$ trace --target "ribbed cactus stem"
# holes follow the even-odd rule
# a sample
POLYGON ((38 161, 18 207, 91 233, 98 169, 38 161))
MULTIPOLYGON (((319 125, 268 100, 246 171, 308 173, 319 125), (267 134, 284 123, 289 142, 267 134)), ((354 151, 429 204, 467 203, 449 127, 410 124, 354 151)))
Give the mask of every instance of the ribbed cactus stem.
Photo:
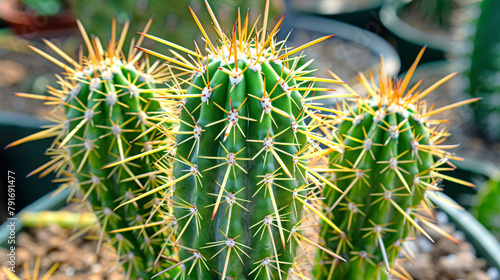
MULTIPOLYGON (((365 77, 360 76, 369 94, 367 98, 360 98, 352 105, 345 103, 344 112, 338 125, 337 137, 343 140, 345 152, 341 155, 332 155, 330 165, 335 183, 345 194, 324 190, 328 212, 325 214, 340 226, 342 233, 333 232, 325 226, 320 230, 327 247, 346 258, 349 262, 343 263, 320 252, 320 258, 325 264, 316 268, 317 279, 385 279, 398 268, 396 260, 403 248, 402 244, 419 232, 432 241, 430 237, 416 221, 428 224, 428 219, 416 211, 420 209, 430 209, 424 198, 427 190, 439 190, 438 182, 442 179, 450 179, 438 171, 448 164, 448 159, 457 159, 449 150, 457 145, 442 145, 447 136, 447 132, 432 125, 443 121, 428 119, 432 116, 444 110, 472 102, 471 100, 428 111, 429 107, 423 98, 434 88, 453 76, 448 76, 422 92, 415 88, 407 88, 411 76, 422 54, 423 50, 403 81, 387 79, 382 69, 380 73, 380 84, 368 83, 365 77), (434 162, 434 157, 440 159, 434 162)), ((451 179, 467 185, 471 184, 455 179, 451 179)))
MULTIPOLYGON (((180 177, 186 174, 186 169, 192 173, 191 177, 176 183, 174 202, 177 206, 174 211, 175 217, 191 216, 179 221, 179 227, 187 229, 180 238, 184 246, 197 249, 205 256, 213 256, 222 248, 226 248, 220 256, 209 261, 209 266, 215 265, 216 271, 233 278, 248 274, 253 262, 260 260, 267 262, 286 272, 289 266, 278 262, 293 262, 294 249, 285 251, 286 242, 284 229, 292 229, 301 213, 301 208, 294 212, 292 208, 292 191, 305 182, 300 176, 301 168, 293 165, 293 157, 306 143, 306 136, 293 130, 303 130, 302 125, 292 129, 293 124, 304 116, 300 93, 293 89, 287 94, 281 83, 288 89, 288 84, 295 85, 295 81, 290 78, 286 80, 289 70, 285 70, 282 64, 266 61, 259 65, 262 72, 250 69, 237 73, 234 63, 222 66, 220 60, 211 63, 207 74, 196 77, 191 88, 188 93, 201 96, 188 99, 182 111, 179 131, 192 133, 178 137, 177 160, 174 166, 174 177, 180 177), (296 106, 299 113, 294 115, 292 106, 296 106), (294 105, 288 95, 297 100, 294 105), (247 249, 248 243, 253 250, 247 249), (197 234, 200 229, 204 234, 197 234), (243 262, 238 258, 239 253, 243 262)), ((245 69, 251 63, 239 58, 238 69, 245 69)), ((272 274, 278 277, 278 273, 268 265, 265 270, 273 270, 272 274)))

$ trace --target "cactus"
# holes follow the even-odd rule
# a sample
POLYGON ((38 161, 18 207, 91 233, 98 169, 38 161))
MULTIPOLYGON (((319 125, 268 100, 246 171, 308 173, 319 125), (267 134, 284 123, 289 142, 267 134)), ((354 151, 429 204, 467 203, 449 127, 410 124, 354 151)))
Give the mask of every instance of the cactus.
MULTIPOLYGON (((55 136, 53 144, 46 153, 52 157, 50 161, 30 174, 41 173, 41 176, 53 171, 60 177, 55 181, 63 183, 62 187, 70 187, 82 193, 82 201, 88 202, 100 222, 99 247, 105 242, 114 245, 117 251, 117 262, 123 265, 127 279, 150 279, 155 272, 161 270, 162 266, 157 263, 157 252, 161 251, 162 239, 161 224, 163 220, 160 216, 154 215, 156 206, 161 202, 155 194, 150 200, 138 201, 114 212, 113 210, 122 202, 132 198, 139 192, 155 188, 161 184, 161 179, 156 176, 158 172, 152 169, 152 163, 158 159, 152 154, 121 164, 109 169, 102 169, 105 165, 151 149, 156 137, 154 133, 146 134, 148 128, 155 119, 150 115, 164 111, 158 101, 152 99, 156 84, 163 82, 167 75, 165 68, 156 63, 149 65, 149 60, 141 60, 141 54, 135 48, 129 52, 128 59, 121 51, 127 32, 128 22, 124 27, 120 37, 116 39, 116 22, 112 21, 112 37, 105 52, 99 39, 95 37, 89 38, 80 22, 78 24, 87 48, 88 57, 83 57, 81 51, 79 61, 75 61, 49 41, 44 42, 68 63, 63 63, 52 56, 34 47, 31 49, 63 68, 62 77, 58 76, 61 89, 49 88, 50 97, 21 93, 15 95, 46 100, 47 104, 54 107, 53 113, 49 118, 57 123, 47 129, 12 143, 9 147, 28 141, 55 136), (148 221, 158 225, 143 228, 148 221)), ((141 36, 136 44, 140 45, 144 37, 141 36)), ((151 20, 145 28, 146 32, 151 20)))
MULTIPOLYGON (((173 79, 171 91, 164 98, 181 100, 182 108, 179 117, 180 125, 174 130, 170 129, 164 133, 176 139, 176 153, 164 159, 173 165, 170 182, 124 203, 126 205, 158 192, 169 197, 167 207, 173 208, 172 237, 165 244, 180 253, 175 256, 165 256, 176 261, 164 273, 178 266, 184 269, 184 277, 191 279, 285 279, 299 273, 295 259, 301 241, 314 245, 331 255, 335 254, 301 234, 307 220, 301 216, 304 208, 325 218, 308 199, 314 200, 314 191, 320 183, 337 188, 307 164, 309 160, 337 149, 336 145, 311 131, 322 120, 311 111, 319 108, 317 102, 332 95, 311 96, 312 91, 329 91, 313 86, 314 82, 340 83, 335 80, 310 77, 304 66, 297 67, 298 57, 291 56, 307 47, 331 37, 326 36, 299 47, 291 49, 274 39, 283 17, 266 37, 268 1, 261 31, 249 23, 248 14, 243 18, 239 15, 230 35, 224 34, 208 3, 206 4, 218 36, 216 43, 209 37, 193 12, 194 17, 206 42, 206 54, 202 54, 198 47, 193 51, 151 35, 145 36, 187 54, 190 58, 184 58, 174 51, 171 57, 140 48, 145 52, 167 60, 171 67, 182 72, 173 79), (181 89, 180 84, 187 84, 187 90, 181 89), (188 74, 187 81, 182 78, 183 72, 188 74), (319 142, 328 148, 322 151, 319 142)), ((338 228, 330 221, 326 221, 333 229, 338 228)))
POLYGON ((422 209, 428 210, 432 207, 427 204, 425 198, 426 190, 439 190, 438 182, 445 179, 471 186, 472 184, 443 175, 440 171, 455 167, 448 160, 458 158, 447 150, 456 146, 441 144, 447 137, 446 131, 436 125, 445 122, 444 120, 432 120, 428 118, 443 111, 475 101, 476 99, 463 101, 440 108, 435 108, 426 104, 424 97, 455 74, 450 74, 423 91, 418 90, 419 83, 408 89, 410 79, 423 53, 423 49, 402 81, 386 79, 382 65, 379 86, 372 80, 371 84, 362 74, 360 78, 369 94, 367 98, 359 98, 353 106, 346 102, 342 106, 343 115, 333 118, 332 125, 339 129, 331 133, 343 142, 345 153, 330 155, 330 168, 332 180, 343 193, 334 192, 329 189, 324 190, 326 216, 335 222, 342 232, 334 232, 325 226, 321 230, 321 236, 326 243, 326 247, 347 259, 344 263, 323 253, 319 254, 318 265, 315 270, 317 279, 384 279, 391 273, 396 276, 403 275, 396 261, 398 255, 402 253, 409 258, 411 254, 404 250, 404 242, 413 237, 417 231, 432 240, 416 221, 435 228, 428 218, 416 211, 422 209))
POLYGON ((485 99, 474 107, 474 116, 476 127, 483 138, 489 141, 496 141, 500 140, 500 123, 498 120, 500 117, 500 84, 497 78, 500 72, 500 68, 497 62, 499 58, 497 47, 500 40, 500 35, 496 31, 499 21, 497 16, 500 11, 500 2, 492 0, 485 0, 479 3, 481 12, 478 18, 473 20, 472 24, 475 28, 475 32, 471 37, 470 52, 466 55, 470 62, 470 66, 465 74, 468 80, 468 87, 466 91, 472 97, 482 97, 485 99))

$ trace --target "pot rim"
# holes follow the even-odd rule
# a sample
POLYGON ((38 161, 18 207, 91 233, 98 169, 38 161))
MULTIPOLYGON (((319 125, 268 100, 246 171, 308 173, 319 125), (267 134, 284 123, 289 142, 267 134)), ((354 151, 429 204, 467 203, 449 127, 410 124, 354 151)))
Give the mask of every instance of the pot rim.
POLYGON ((382 24, 394 34, 401 38, 419 46, 427 46, 430 48, 446 52, 460 53, 463 47, 463 41, 453 39, 449 37, 425 32, 426 31, 421 30, 410 25, 401 19, 398 12, 406 3, 399 0, 385 2, 380 10, 379 15, 382 24))
MULTIPOLYGON (((34 22, 36 22, 35 18, 39 16, 38 14, 32 11, 23 11, 18 8, 20 4, 18 0, 2 0, 0 3, 0 17, 7 22, 18 25, 30 25, 34 22)), ((46 17, 59 22, 64 23, 73 21, 72 11, 68 10, 62 10, 60 13, 52 17, 46 17)))

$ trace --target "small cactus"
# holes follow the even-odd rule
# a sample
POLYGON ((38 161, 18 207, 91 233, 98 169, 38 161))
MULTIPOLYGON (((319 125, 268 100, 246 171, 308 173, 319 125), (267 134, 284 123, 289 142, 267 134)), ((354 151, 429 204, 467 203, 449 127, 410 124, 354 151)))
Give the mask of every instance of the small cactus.
MULTIPOLYGON (((174 218, 171 225, 173 237, 165 243, 174 249, 179 248, 179 255, 168 258, 178 261, 163 272, 181 266, 185 269, 184 276, 190 279, 286 279, 298 273, 295 257, 302 242, 314 245, 331 255, 335 254, 300 234, 306 220, 302 215, 304 208, 326 218, 310 202, 318 185, 325 183, 336 188, 308 165, 308 160, 337 149, 336 145, 311 131, 322 120, 311 111, 319 108, 316 101, 333 95, 312 96, 312 92, 330 91, 313 85, 317 81, 339 84, 337 80, 311 77, 309 71, 304 70, 307 65, 297 66, 299 57, 291 56, 307 47, 331 37, 326 36, 296 48, 287 48, 283 42, 276 42, 274 38, 282 18, 266 38, 268 0, 261 30, 248 23, 248 12, 245 18, 239 16, 229 36, 223 33, 208 3, 206 3, 218 36, 217 41, 211 40, 193 12, 193 16, 206 41, 206 55, 197 49, 193 51, 150 35, 143 35, 189 55, 190 59, 184 58, 176 53, 171 57, 140 48, 145 52, 167 60, 171 67, 189 73, 188 80, 183 79, 181 74, 173 79, 171 93, 162 97, 177 100, 182 104, 178 127, 163 132, 176 138, 176 154, 165 159, 173 165, 170 182, 156 189, 142 194, 127 204, 159 192, 169 197, 167 206, 173 208, 174 218), (181 89, 180 84, 186 84, 188 89, 181 89), (323 152, 319 143, 327 147, 323 152)), ((326 221, 333 228, 337 227, 330 221, 326 221)), ((306 254, 303 246, 301 252, 306 254)))
POLYGON ((398 275, 396 258, 402 252, 408 256, 407 251, 403 250, 403 244, 418 231, 428 238, 432 240, 416 221, 432 226, 427 217, 421 215, 417 210, 427 210, 431 208, 425 200, 426 190, 440 190, 439 183, 443 178, 470 186, 474 185, 443 175, 440 170, 454 167, 448 160, 458 158, 447 150, 457 146, 441 144, 448 135, 446 131, 437 125, 445 121, 429 119, 434 115, 443 111, 475 101, 475 99, 465 101, 439 108, 435 108, 426 104, 424 97, 455 74, 451 74, 421 92, 416 86, 408 88, 410 79, 424 50, 423 48, 418 57, 402 81, 385 78, 383 62, 378 86, 372 79, 371 84, 362 74, 360 78, 369 94, 367 98, 359 98, 353 106, 346 102, 342 106, 343 115, 333 118, 332 125, 339 129, 332 132, 332 136, 342 141, 345 150, 343 154, 335 154, 330 156, 330 168, 332 180, 343 193, 335 192, 329 189, 324 190, 326 216, 335 222, 342 232, 334 232, 325 225, 321 230, 321 236, 329 249, 346 258, 346 263, 320 252, 319 261, 322 265, 316 268, 316 279, 384 279, 390 274, 398 275))
MULTIPOLYGON (((109 163, 151 150, 156 135, 145 133, 155 119, 150 115, 164 111, 158 101, 154 99, 155 85, 164 82, 166 75, 165 68, 156 63, 149 65, 149 60, 141 60, 141 53, 134 49, 129 53, 127 60, 121 51, 127 33, 128 21, 124 27, 120 37, 116 40, 116 24, 113 20, 111 40, 108 44, 108 49, 104 50, 99 39, 94 37, 89 38, 79 21, 78 24, 87 48, 88 56, 83 57, 81 52, 79 61, 75 61, 49 41, 44 42, 68 63, 64 63, 33 46, 31 49, 63 68, 62 77, 58 76, 61 89, 49 88, 50 97, 40 97, 35 95, 20 93, 16 95, 25 97, 43 99, 54 108, 50 120, 57 122, 47 129, 12 143, 9 147, 28 141, 55 136, 55 140, 46 153, 51 156, 51 161, 29 174, 56 172, 63 187, 73 187, 75 191, 81 191, 83 201, 89 202, 100 223, 99 246, 104 242, 113 244, 117 250, 117 263, 123 264, 127 279, 150 279, 156 269, 162 270, 157 264, 157 252, 161 252, 162 236, 159 232, 162 217, 154 215, 156 206, 160 203, 157 196, 151 196, 149 201, 139 201, 114 211, 119 204, 135 197, 138 192, 153 189, 161 184, 161 179, 157 177, 158 172, 153 170, 152 163, 158 159, 152 154, 121 164, 109 169, 102 168, 109 163), (159 225, 142 228, 149 221, 159 225)), ((136 44, 140 45, 144 37, 141 36, 136 44)))

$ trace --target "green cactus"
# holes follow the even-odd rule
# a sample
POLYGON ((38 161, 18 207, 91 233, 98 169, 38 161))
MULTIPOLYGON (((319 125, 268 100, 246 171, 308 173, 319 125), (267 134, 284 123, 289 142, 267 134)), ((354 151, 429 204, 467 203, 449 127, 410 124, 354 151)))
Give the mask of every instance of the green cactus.
MULTIPOLYGON (((50 161, 30 174, 42 172, 42 176, 54 170, 60 178, 55 181, 63 183, 62 187, 71 187, 82 193, 82 201, 89 203, 100 223, 99 246, 104 242, 113 244, 117 251, 117 263, 122 263, 126 279, 149 279, 163 267, 157 260, 163 241, 161 229, 162 217, 153 213, 160 200, 155 194, 148 200, 139 201, 117 210, 113 211, 121 202, 134 198, 138 192, 155 188, 163 182, 157 177, 158 171, 153 170, 152 163, 159 159, 153 154, 117 165, 113 168, 103 169, 105 165, 152 149, 152 144, 156 138, 155 132, 146 135, 147 129, 155 120, 152 114, 161 113, 166 108, 162 108, 157 100, 152 99, 156 84, 164 82, 166 75, 165 68, 156 63, 150 66, 147 60, 140 60, 141 54, 135 50, 131 51, 126 60, 121 51, 127 31, 128 22, 125 26, 119 39, 115 38, 116 24, 113 20, 112 39, 108 44, 108 49, 104 51, 98 37, 89 38, 79 21, 78 24, 87 47, 88 57, 81 57, 78 63, 48 41, 45 43, 68 63, 62 62, 35 47, 30 47, 36 52, 60 66, 64 71, 59 79, 60 89, 49 88, 50 97, 40 97, 35 95, 19 93, 18 96, 45 99, 54 109, 50 119, 57 122, 45 130, 15 142, 8 146, 13 146, 27 141, 56 136, 53 144, 46 153, 52 157, 50 161), (149 222, 158 226, 149 226, 142 230, 143 226, 149 222)), ((142 36, 137 43, 141 44, 142 36)))
POLYGON ((429 117, 448 109, 475 101, 470 100, 439 108, 428 107, 423 98, 439 85, 452 77, 455 73, 447 76, 427 89, 420 92, 416 87, 408 88, 409 81, 424 50, 422 50, 406 76, 402 81, 386 79, 382 65, 380 84, 370 83, 362 74, 360 78, 369 94, 367 98, 361 98, 352 106, 347 103, 343 105, 344 115, 333 119, 338 130, 332 132, 346 145, 344 154, 331 156, 332 181, 345 193, 332 192, 329 188, 324 191, 326 215, 338 225, 342 232, 334 232, 325 226, 320 230, 327 247, 348 260, 345 264, 320 252, 318 261, 321 265, 316 268, 316 279, 385 279, 391 273, 398 275, 397 257, 402 250, 404 242, 415 235, 417 230, 430 239, 415 220, 432 226, 428 218, 417 213, 417 209, 431 209, 424 199, 427 190, 440 190, 438 184, 442 178, 472 186, 471 184, 444 175, 439 171, 454 167, 447 160, 457 158, 447 150, 455 146, 441 144, 447 136, 446 132, 432 125, 444 122, 440 120, 430 120, 429 117))
MULTIPOLYGON (((266 38, 267 8, 261 31, 249 23, 247 18, 239 16, 230 36, 224 35, 207 2, 214 27, 219 36, 216 45, 207 35, 194 13, 194 18, 206 40, 207 55, 193 51, 150 35, 146 36, 185 53, 194 59, 185 59, 178 55, 171 57, 140 48, 145 52, 167 60, 173 68, 188 73, 189 80, 183 80, 181 73, 172 84, 171 94, 163 97, 170 99, 180 99, 182 104, 178 128, 164 133, 172 133, 176 140, 176 154, 169 159, 173 162, 171 182, 125 203, 128 204, 160 191, 169 195, 169 206, 173 208, 174 220, 172 224, 174 235, 166 244, 180 250, 179 255, 174 258, 177 262, 164 272, 179 266, 185 267, 185 277, 192 279, 284 279, 298 273, 295 257, 301 242, 320 246, 300 233, 306 222, 302 217, 303 207, 325 218, 308 200, 312 199, 317 185, 325 183, 336 188, 308 165, 309 159, 325 154, 317 143, 326 144, 328 152, 337 149, 334 144, 310 131, 321 120, 311 111, 319 108, 316 100, 332 97, 328 95, 312 97, 311 91, 326 91, 312 86, 315 81, 340 83, 336 80, 308 77, 309 72, 297 66, 298 58, 291 55, 332 36, 325 36, 305 45, 292 49, 286 48, 283 42, 277 43, 274 37, 279 27, 281 19, 266 38), (187 90, 180 89, 182 83, 188 84, 187 90)), ((336 254, 322 247, 318 247, 332 255, 336 254)), ((330 221, 326 221, 333 229, 337 227, 330 221)))
POLYGON ((475 31, 473 35, 470 39, 470 52, 466 55, 470 62, 470 66, 465 74, 468 80, 468 85, 467 92, 472 97, 481 97, 485 99, 474 107, 474 115, 476 126, 482 136, 489 141, 496 141, 500 140, 500 123, 498 120, 500 117, 500 84, 498 80, 498 76, 500 72, 500 66, 498 62, 500 58, 497 47, 500 40, 500 36, 496 30, 500 23, 500 19, 497 16, 500 11, 500 2, 492 0, 484 0, 478 4, 480 7, 480 15, 471 25, 475 26, 475 31))

